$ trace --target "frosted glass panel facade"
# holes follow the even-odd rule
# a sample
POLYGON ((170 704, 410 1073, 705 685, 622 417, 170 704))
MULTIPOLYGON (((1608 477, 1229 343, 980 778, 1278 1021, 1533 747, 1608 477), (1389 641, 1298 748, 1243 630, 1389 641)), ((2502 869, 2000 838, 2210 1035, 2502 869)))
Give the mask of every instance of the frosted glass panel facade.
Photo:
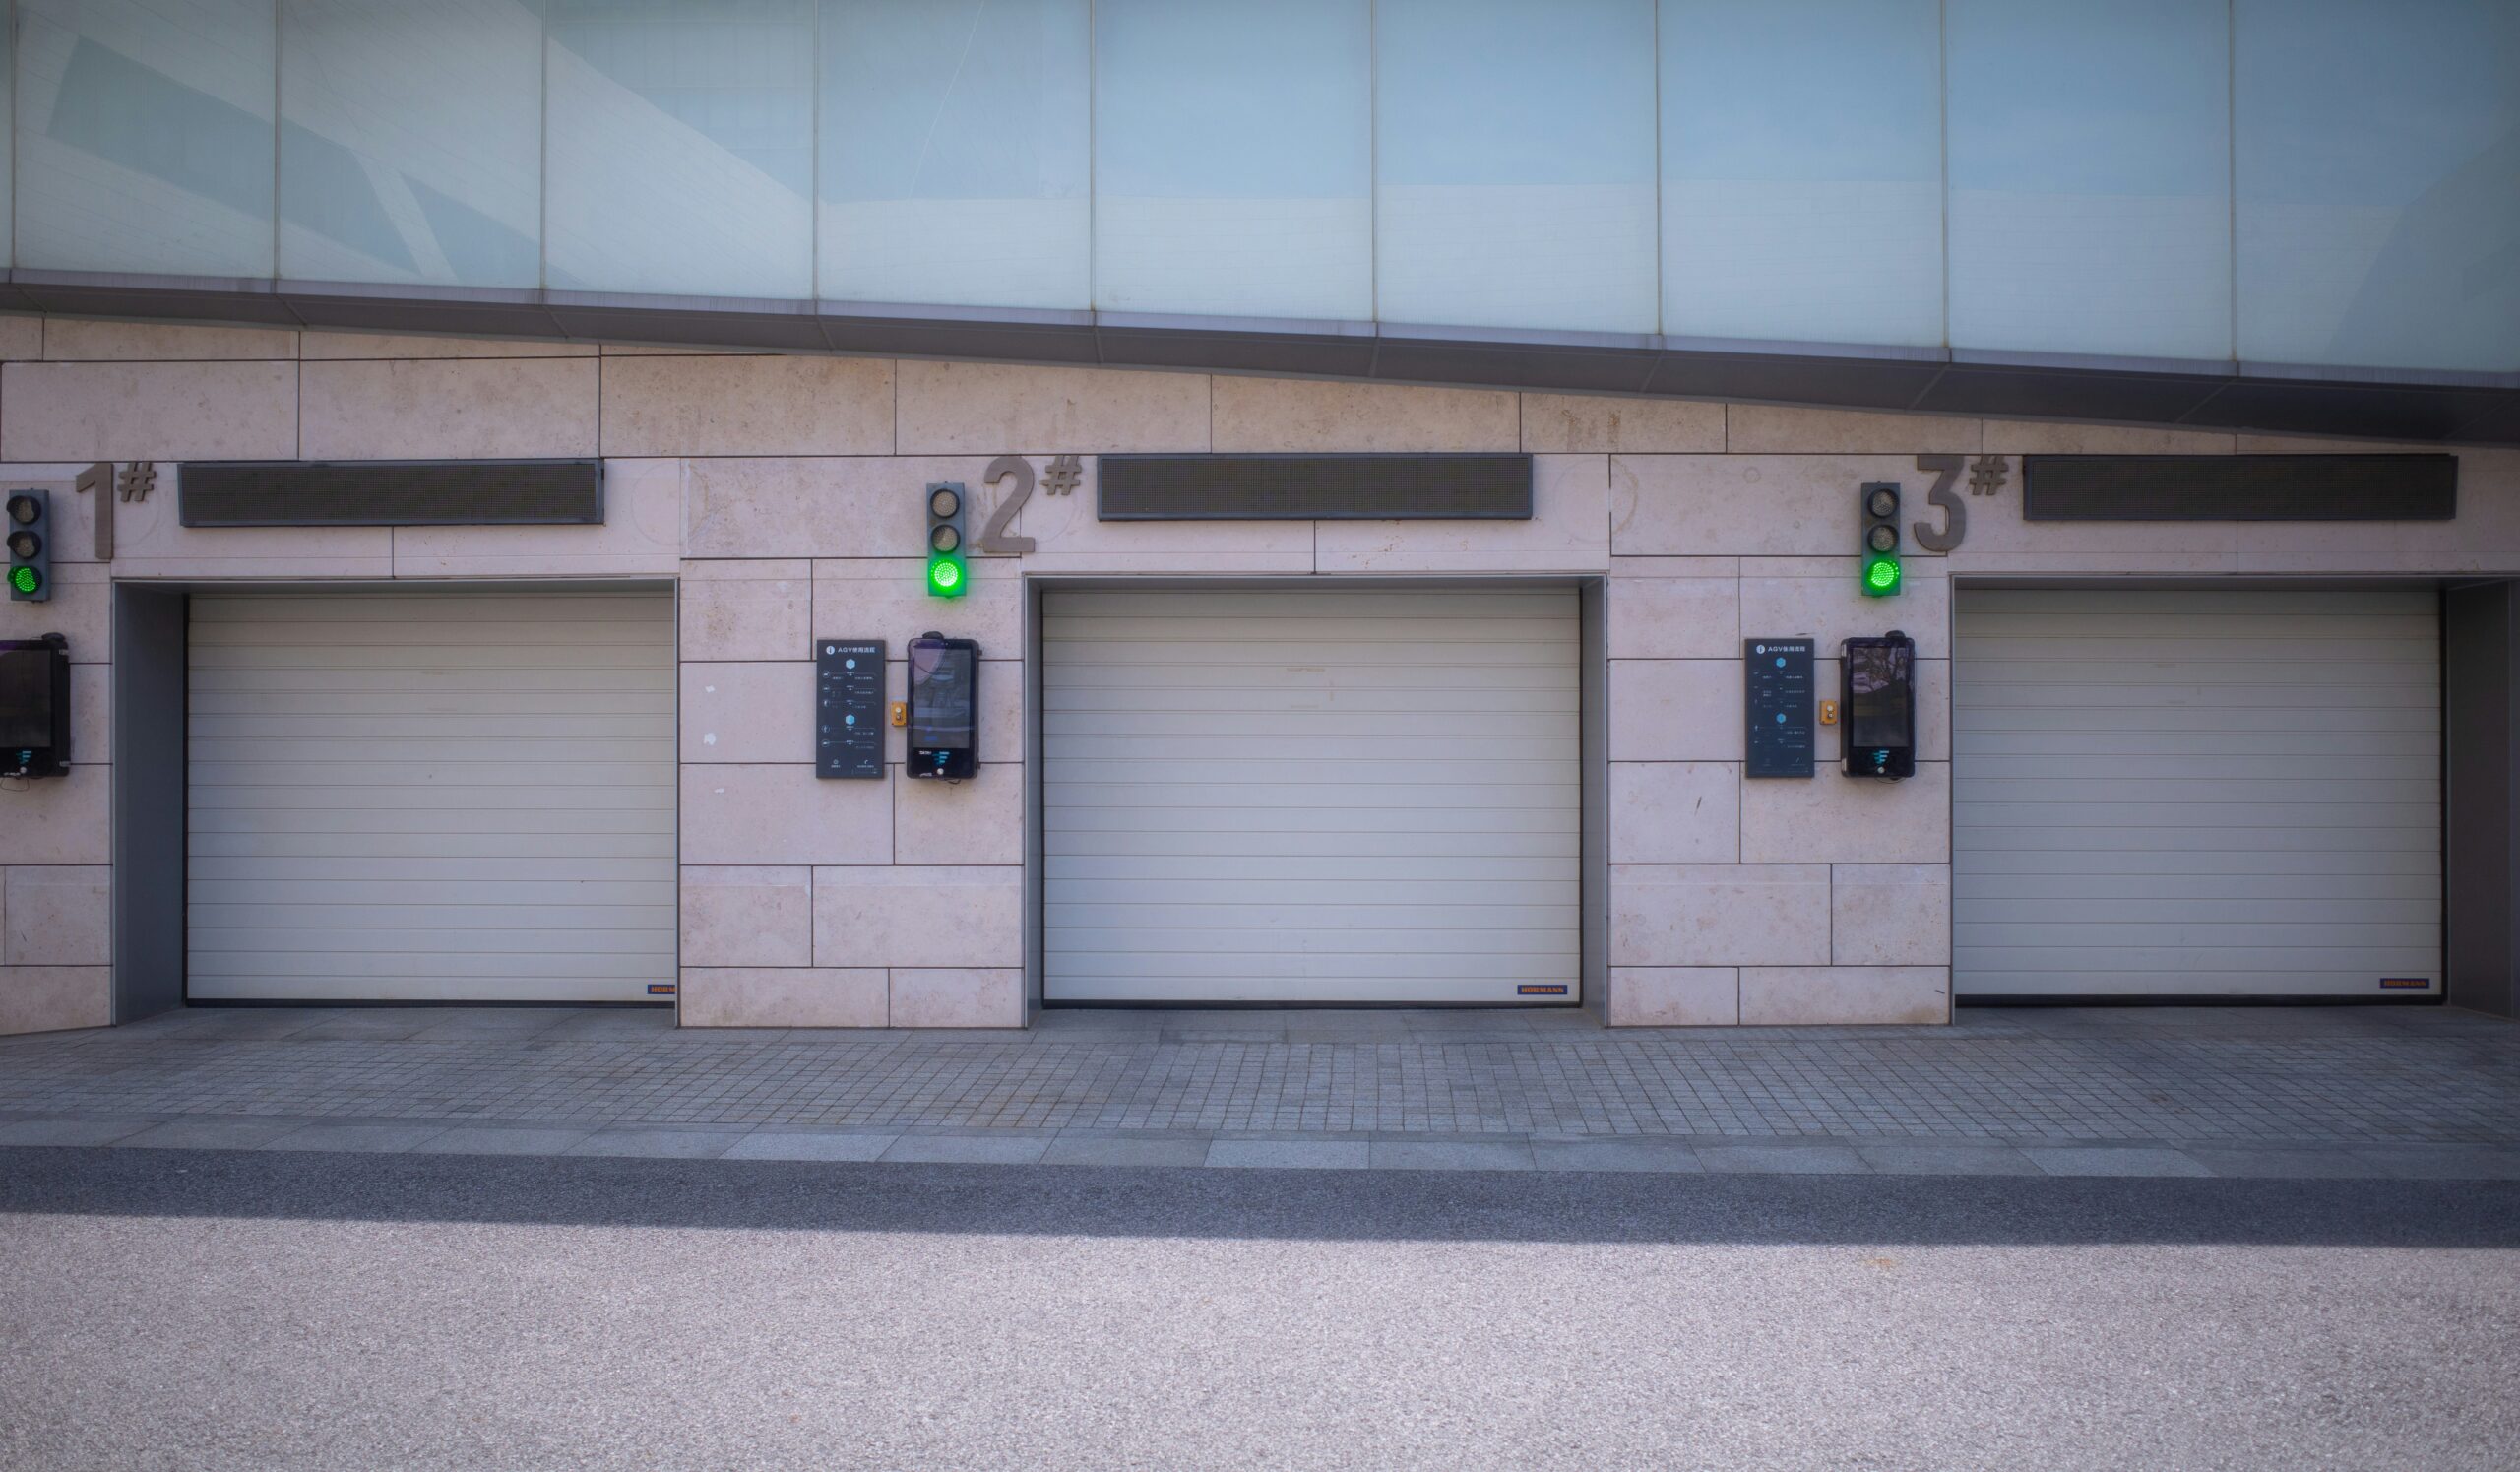
POLYGON ((1375 12, 1377 315, 1401 323, 1651 333, 1657 326, 1655 16, 1652 0, 1380 0, 1375 12))
POLYGON ((2205 359, 2229 358, 2232 352, 2229 32, 2225 0, 1947 0, 1945 19, 1948 112, 1950 342, 1956 348, 2205 359))
POLYGON ((17 161, 16 265, 53 269, 250 277, 274 274, 275 32, 271 0, 192 0, 179 7, 129 0, 19 0, 16 56, 17 161))
POLYGON ((2239 356, 2264 362, 2511 371, 2520 368, 2520 6, 2499 0, 2237 0, 2236 9, 2236 142, 2239 356))
POLYGON ((1373 315, 1373 247, 1369 17, 1365 0, 1101 0, 1097 7, 1096 304, 1108 310, 1361 320, 1373 315))
POLYGON ((1943 336, 1940 23, 1938 0, 1663 0, 1661 18, 1663 331, 1681 336, 1918 346, 1939 345, 1943 336))
POLYGON ((545 277, 554 288, 802 299, 813 293, 812 191, 814 14, 809 0, 549 0, 546 145, 545 277))
POLYGON ((512 0, 281 0, 280 270, 290 279, 531 288, 540 284, 542 22, 536 6, 512 0))
POLYGON ((823 0, 822 32, 819 293, 837 300, 1082 309, 1090 300, 1090 26, 1087 0, 823 0))

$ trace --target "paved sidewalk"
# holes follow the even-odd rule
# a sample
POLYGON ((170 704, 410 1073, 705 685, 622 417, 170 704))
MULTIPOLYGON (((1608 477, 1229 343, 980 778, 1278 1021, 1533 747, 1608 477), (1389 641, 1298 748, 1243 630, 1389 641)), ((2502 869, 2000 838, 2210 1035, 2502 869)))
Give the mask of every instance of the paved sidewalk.
POLYGON ((673 1030, 665 1012, 548 1009, 195 1009, 113 1030, 0 1040, 0 1144, 1178 1166, 2520 1179, 2520 1025, 2469 1013, 2404 1008, 1966 1010, 1953 1028, 1603 1030, 1579 1012, 1051 1012, 1032 1031, 948 1034, 673 1030))

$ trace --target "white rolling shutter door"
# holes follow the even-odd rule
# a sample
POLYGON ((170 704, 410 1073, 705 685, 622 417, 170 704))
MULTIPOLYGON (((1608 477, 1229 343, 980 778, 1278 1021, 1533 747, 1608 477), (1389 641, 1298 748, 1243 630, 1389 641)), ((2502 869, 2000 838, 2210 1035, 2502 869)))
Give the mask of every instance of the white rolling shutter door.
POLYGON ((1962 591, 1956 608, 1954 986, 1959 996, 2386 996, 2438 994, 2442 936, 2440 700, 2437 601, 2432 593, 1962 591), (2421 990, 2384 989, 2382 979, 2421 979, 2421 990))
POLYGON ((1579 613, 1573 590, 1316 590, 1068 592, 1044 597, 1042 653, 1045 997, 1050 1001, 1560 1003, 1579 995, 1580 772, 1579 613))
POLYGON ((200 595, 193 599, 189 656, 188 993, 194 1000, 638 1001, 676 977, 674 620, 670 594, 636 592, 518 593, 439 590, 370 594, 200 595))

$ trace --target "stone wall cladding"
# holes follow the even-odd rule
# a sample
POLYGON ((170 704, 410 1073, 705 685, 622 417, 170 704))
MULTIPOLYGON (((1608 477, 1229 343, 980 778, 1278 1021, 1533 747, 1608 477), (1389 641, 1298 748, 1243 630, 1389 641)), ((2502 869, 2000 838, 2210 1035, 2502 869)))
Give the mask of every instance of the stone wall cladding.
POLYGON ((1600 576, 1606 579, 1610 1023, 1699 1025, 1933 1021, 1949 1012, 1951 577, 1999 574, 2520 573, 2520 450, 2463 449, 2460 521, 2415 526, 2025 525, 2019 517, 2018 455, 2349 451, 2369 445, 2183 430, 1206 375, 0 317, 0 478, 55 490, 55 600, 0 606, 0 635, 70 634, 80 707, 79 763, 70 779, 0 794, 0 1033, 103 1024, 109 1011, 109 579, 655 578, 679 585, 683 1022, 703 1026, 1022 1026, 1025 573, 1600 576), (177 525, 172 465, 149 502, 119 504, 116 563, 93 561, 91 506, 70 484, 87 460, 600 454, 606 459, 611 515, 605 527, 193 531, 177 525), (1537 517, 1529 523, 1101 523, 1091 499, 1102 452, 1494 451, 1536 454, 1537 517), (1740 640, 1765 634, 1818 638, 1820 695, 1836 688, 1835 642, 1896 625, 1919 640, 1924 703, 1919 778, 1888 786, 1837 778, 1834 728, 1823 728, 1813 781, 1748 781, 1742 774, 1740 640), (957 787, 903 780, 897 731, 886 783, 820 781, 810 770, 811 639, 881 636, 891 647, 890 699, 905 696, 904 641, 931 626, 983 643, 981 777, 957 787), (1887 604, 1855 593, 1853 492, 1862 480, 1897 480, 1924 518, 1922 452, 2006 456, 2012 483, 1969 502, 1968 540, 1947 558, 1911 551, 1907 592, 1887 604), (966 484, 975 536, 1014 482, 982 482, 992 458, 1081 456, 1086 484, 1064 498, 1037 490, 1010 527, 1039 544, 1028 556, 976 558, 971 596, 949 605, 922 596, 920 488, 933 480, 966 484))

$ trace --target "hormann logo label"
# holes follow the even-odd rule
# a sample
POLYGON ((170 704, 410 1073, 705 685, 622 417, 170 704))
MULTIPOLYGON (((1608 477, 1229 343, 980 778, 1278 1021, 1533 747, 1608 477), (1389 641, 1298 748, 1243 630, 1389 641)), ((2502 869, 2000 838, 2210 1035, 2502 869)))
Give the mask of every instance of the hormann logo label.
POLYGON ((676 984, 649 984, 646 989, 647 994, 655 996, 670 996, 676 994, 676 984))
POLYGON ((2380 978, 2378 985, 2383 989, 2427 990, 2431 984, 2430 978, 2398 977, 2400 978, 2380 978))
POLYGON ((1565 995, 1569 992, 1565 984, 1523 984, 1517 986, 1517 993, 1521 995, 1565 995))

